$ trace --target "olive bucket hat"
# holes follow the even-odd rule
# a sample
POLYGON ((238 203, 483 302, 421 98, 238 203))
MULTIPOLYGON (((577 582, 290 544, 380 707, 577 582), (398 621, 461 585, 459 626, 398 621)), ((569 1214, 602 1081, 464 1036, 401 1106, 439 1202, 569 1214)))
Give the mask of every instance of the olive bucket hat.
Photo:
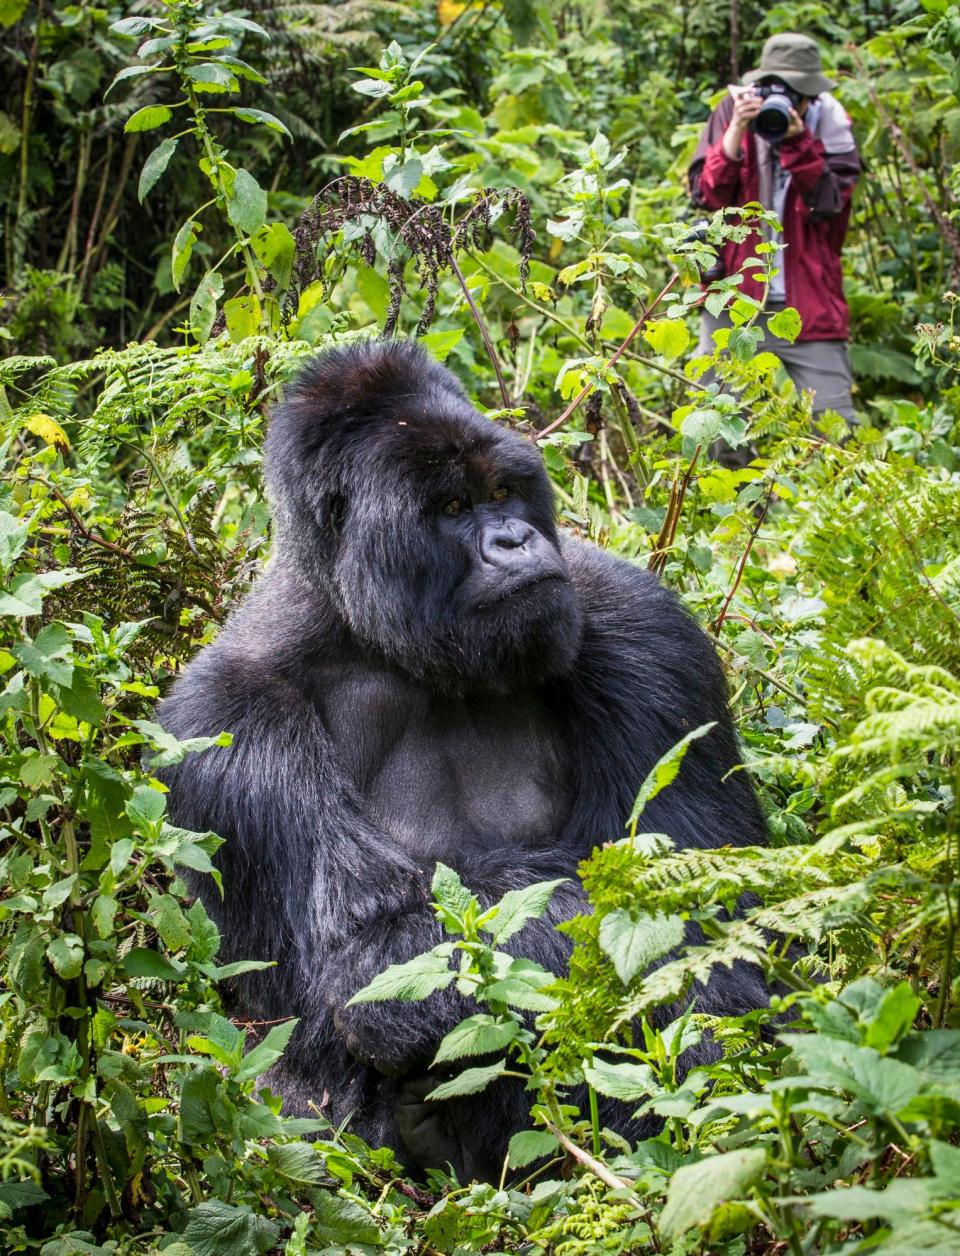
POLYGON ((764 45, 759 67, 744 74, 743 80, 747 85, 769 77, 777 77, 803 96, 814 97, 823 92, 829 92, 837 85, 823 74, 819 49, 815 41, 809 37, 798 33, 784 33, 769 37, 764 45))

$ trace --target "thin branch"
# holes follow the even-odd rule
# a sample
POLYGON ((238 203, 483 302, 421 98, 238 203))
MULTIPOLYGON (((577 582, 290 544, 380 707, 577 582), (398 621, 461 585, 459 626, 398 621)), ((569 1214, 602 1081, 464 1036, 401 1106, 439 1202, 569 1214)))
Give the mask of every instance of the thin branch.
POLYGON ((758 514, 752 527, 743 553, 740 558, 733 582, 713 627, 714 636, 719 636, 723 623, 732 600, 741 582, 747 561, 760 529, 764 521, 772 499, 773 491, 773 483, 767 490, 766 497, 761 510, 758 514))
POLYGON ((88 528, 60 491, 52 484, 41 477, 29 476, 30 480, 43 485, 54 495, 79 533, 88 541, 134 562, 136 557, 132 552, 117 544, 108 540, 88 528))
MULTIPOLYGON (((577 1145, 557 1127, 547 1121, 544 1126, 558 1141, 568 1155, 586 1168, 596 1177, 611 1189, 632 1191, 632 1183, 615 1175, 605 1164, 577 1145)), ((643 1207, 639 1200, 632 1196, 633 1201, 639 1207, 643 1207)))
POLYGON ((488 330, 470 291, 462 272, 457 262, 452 247, 449 254, 450 265, 459 283, 477 326, 483 339, 488 354, 496 374, 504 408, 510 408, 512 403, 495 349, 488 330))
MULTIPOLYGON (((679 273, 674 271, 667 283, 653 301, 641 314, 622 343, 606 363, 604 370, 613 367, 629 346, 651 314, 679 281, 679 273)), ((535 435, 535 441, 542 440, 561 426, 569 419, 579 406, 597 386, 589 382, 566 408, 557 419, 535 435)))
POLYGON ((672 490, 665 519, 648 564, 648 569, 659 574, 665 566, 667 555, 674 541, 685 498, 701 451, 701 446, 698 444, 680 482, 679 487, 675 484, 672 490))

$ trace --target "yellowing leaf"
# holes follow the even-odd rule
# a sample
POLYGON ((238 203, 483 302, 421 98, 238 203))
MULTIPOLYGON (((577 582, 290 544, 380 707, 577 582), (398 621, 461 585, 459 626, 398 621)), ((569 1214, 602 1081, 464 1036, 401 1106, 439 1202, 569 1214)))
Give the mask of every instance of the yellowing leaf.
POLYGON ((437 9, 437 16, 442 26, 448 26, 460 16, 468 7, 466 3, 462 3, 457 0, 438 0, 437 9))
POLYGON ((68 452, 70 448, 70 442, 62 427, 48 415, 41 413, 36 413, 27 418, 24 423, 24 428, 44 440, 46 444, 55 446, 59 452, 64 453, 68 452))
POLYGON ((682 320, 668 319, 661 319, 647 325, 643 333, 645 339, 655 352, 671 360, 675 359, 685 352, 690 342, 690 334, 686 325, 682 320))

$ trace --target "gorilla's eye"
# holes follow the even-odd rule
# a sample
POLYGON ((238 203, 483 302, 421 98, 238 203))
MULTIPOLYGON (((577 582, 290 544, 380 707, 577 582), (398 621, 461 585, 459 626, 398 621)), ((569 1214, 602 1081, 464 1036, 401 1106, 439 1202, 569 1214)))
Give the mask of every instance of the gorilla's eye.
POLYGON ((459 514, 463 507, 463 503, 458 499, 453 499, 444 505, 443 509, 443 513, 454 516, 459 514))
POLYGON ((504 502, 509 498, 510 490, 505 486, 501 485, 494 489, 491 495, 491 501, 498 503, 504 502))

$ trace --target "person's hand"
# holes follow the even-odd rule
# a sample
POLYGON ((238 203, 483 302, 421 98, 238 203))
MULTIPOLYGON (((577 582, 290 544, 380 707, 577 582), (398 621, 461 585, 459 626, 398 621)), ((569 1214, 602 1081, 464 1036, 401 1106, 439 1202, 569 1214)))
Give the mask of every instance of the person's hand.
POLYGON ((733 159, 739 158, 743 137, 752 121, 760 111, 763 102, 759 94, 751 88, 738 93, 734 98, 733 114, 723 137, 723 148, 727 156, 733 159))
POLYGON ((784 137, 784 139, 792 139, 801 134, 805 128, 805 121, 795 109, 791 109, 789 116, 789 125, 784 137))

